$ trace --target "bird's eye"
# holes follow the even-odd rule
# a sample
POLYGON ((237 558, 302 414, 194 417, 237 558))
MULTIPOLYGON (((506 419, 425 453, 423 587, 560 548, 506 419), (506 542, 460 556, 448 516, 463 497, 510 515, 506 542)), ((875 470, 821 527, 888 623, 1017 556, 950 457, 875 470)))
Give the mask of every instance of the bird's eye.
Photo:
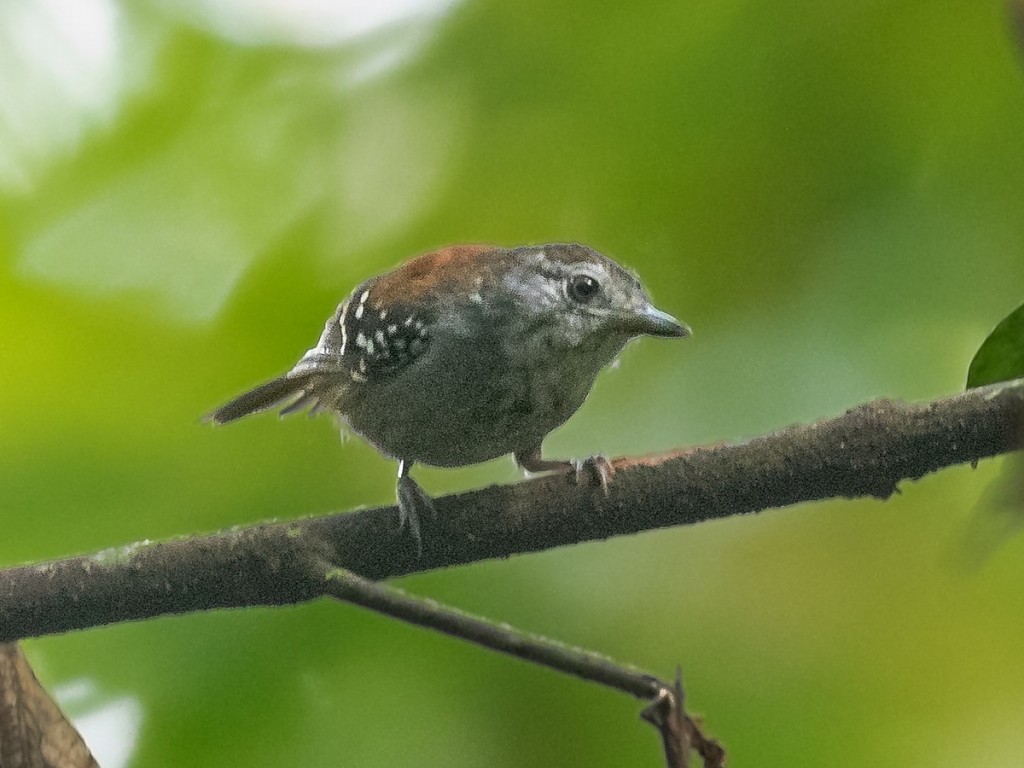
POLYGON ((566 285, 567 294, 573 300, 580 303, 586 303, 592 300, 600 291, 600 283, 594 277, 584 274, 579 274, 569 278, 566 285))

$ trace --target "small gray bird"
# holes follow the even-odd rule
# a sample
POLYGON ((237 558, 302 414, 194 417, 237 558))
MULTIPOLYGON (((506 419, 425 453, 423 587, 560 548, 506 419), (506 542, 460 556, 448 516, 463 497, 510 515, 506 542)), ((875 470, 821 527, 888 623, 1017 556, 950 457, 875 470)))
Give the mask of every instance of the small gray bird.
POLYGON ((443 467, 470 465, 511 453, 520 467, 529 472, 570 471, 578 473, 588 463, 605 486, 612 466, 600 456, 582 462, 542 459, 541 441, 582 406, 600 370, 612 361, 630 339, 641 335, 685 337, 689 328, 653 306, 636 277, 608 258, 584 245, 560 243, 507 249, 480 245, 452 246, 421 255, 358 286, 329 319, 317 344, 287 373, 238 396, 207 417, 220 424, 284 403, 282 415, 309 408, 312 413, 330 410, 385 455, 399 460, 397 491, 401 526, 407 525, 420 552, 420 514, 434 509, 430 498, 408 474, 414 462, 443 467))

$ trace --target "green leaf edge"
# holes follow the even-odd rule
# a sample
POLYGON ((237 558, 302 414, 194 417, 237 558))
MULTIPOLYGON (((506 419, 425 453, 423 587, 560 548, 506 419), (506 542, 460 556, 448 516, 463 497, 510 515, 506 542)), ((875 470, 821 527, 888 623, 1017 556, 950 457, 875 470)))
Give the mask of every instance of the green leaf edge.
POLYGON ((1024 377, 1024 304, 1021 304, 1001 321, 987 337, 973 357, 968 370, 966 388, 970 389, 998 382, 1024 377))

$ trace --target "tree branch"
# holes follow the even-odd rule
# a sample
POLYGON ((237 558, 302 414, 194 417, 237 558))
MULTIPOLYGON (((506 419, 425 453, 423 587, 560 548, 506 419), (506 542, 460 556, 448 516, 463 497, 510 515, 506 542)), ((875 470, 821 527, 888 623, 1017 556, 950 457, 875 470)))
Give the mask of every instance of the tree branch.
POLYGON ((567 476, 553 476, 436 499, 437 518, 423 521, 424 556, 418 558, 409 538, 396 534, 397 509, 390 507, 257 526, 208 536, 157 543, 145 542, 93 555, 0 571, 0 642, 162 615, 231 607, 296 603, 327 594, 323 581, 310 576, 309 557, 321 557, 335 566, 375 579, 509 555, 833 497, 890 496, 901 480, 916 479, 941 468, 1013 451, 1024 446, 1024 379, 921 404, 879 400, 853 409, 836 418, 805 426, 792 427, 743 443, 684 450, 658 456, 618 459, 607 496, 595 488, 576 487, 567 476))

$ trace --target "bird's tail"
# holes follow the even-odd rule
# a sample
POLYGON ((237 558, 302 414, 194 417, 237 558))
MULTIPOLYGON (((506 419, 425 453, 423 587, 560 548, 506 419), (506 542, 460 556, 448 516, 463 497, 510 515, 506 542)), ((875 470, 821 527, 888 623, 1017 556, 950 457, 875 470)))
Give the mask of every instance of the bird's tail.
POLYGON ((325 376, 312 373, 281 376, 258 386, 238 396, 207 415, 204 420, 218 424, 228 423, 248 415, 269 409, 279 404, 287 403, 281 412, 282 417, 311 405, 313 412, 326 405, 325 396, 329 394, 329 387, 325 376))

